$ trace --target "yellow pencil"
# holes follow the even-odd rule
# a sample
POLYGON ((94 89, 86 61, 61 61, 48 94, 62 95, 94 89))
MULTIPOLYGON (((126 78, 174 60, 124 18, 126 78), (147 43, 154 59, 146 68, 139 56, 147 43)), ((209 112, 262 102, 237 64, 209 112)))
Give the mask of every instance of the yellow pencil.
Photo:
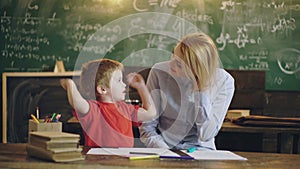
POLYGON ((31 115, 31 116, 34 122, 35 121, 37 123, 39 123, 38 119, 32 114, 31 115))
POLYGON ((159 159, 159 155, 149 155, 145 156, 132 156, 128 158, 131 160, 136 160, 151 159, 159 159))

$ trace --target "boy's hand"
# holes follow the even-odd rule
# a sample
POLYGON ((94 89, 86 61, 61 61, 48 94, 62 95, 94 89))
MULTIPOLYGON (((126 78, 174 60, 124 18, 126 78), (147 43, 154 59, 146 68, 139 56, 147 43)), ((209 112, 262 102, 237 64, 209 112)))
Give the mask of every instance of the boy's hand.
POLYGON ((136 73, 129 73, 127 76, 127 80, 130 86, 136 89, 141 88, 139 87, 143 87, 145 86, 145 82, 143 78, 140 74, 136 73))
POLYGON ((60 79, 60 83, 62 87, 66 90, 67 90, 69 85, 74 81, 70 79, 60 79))

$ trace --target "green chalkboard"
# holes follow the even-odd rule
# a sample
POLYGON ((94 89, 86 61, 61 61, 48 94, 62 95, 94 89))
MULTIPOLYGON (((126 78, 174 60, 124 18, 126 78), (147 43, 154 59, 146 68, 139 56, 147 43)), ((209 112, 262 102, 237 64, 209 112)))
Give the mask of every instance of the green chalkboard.
POLYGON ((223 67, 227 69, 254 70, 266 70, 266 90, 300 91, 300 4, 299 0, 184 0, 1 0, 0 5, 0 19, 1 24, 0 31, 1 72, 22 71, 53 71, 56 60, 62 60, 67 71, 80 70, 81 64, 89 60, 104 57, 115 59, 129 66, 151 66, 156 62, 168 60, 174 46, 183 35, 191 32, 202 31, 210 35, 218 46, 223 67))

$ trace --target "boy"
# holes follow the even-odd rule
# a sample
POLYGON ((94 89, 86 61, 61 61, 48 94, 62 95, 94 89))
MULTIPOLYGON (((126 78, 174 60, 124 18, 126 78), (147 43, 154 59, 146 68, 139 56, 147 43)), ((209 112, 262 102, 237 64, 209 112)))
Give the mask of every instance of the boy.
POLYGON ((67 92, 69 102, 75 112, 75 114, 80 122, 84 132, 85 138, 85 146, 98 147, 133 147, 134 141, 132 129, 132 122, 145 121, 152 120, 156 114, 156 110, 152 99, 148 91, 142 76, 136 73, 131 73, 127 75, 127 80, 130 85, 137 90, 141 98, 144 107, 140 107, 127 104, 123 101, 125 99, 126 85, 123 81, 123 65, 116 61, 108 59, 100 59, 91 61, 83 65, 80 80, 82 91, 88 96, 84 98, 80 93, 72 79, 61 79, 61 85, 67 92))

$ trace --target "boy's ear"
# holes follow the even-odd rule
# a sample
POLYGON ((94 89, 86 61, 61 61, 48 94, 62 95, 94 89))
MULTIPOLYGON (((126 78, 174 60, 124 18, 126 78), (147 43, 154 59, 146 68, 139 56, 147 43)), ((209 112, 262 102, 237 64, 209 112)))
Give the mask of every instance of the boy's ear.
POLYGON ((98 93, 101 94, 106 94, 107 93, 107 89, 106 88, 101 86, 97 86, 97 88, 96 88, 98 93))

